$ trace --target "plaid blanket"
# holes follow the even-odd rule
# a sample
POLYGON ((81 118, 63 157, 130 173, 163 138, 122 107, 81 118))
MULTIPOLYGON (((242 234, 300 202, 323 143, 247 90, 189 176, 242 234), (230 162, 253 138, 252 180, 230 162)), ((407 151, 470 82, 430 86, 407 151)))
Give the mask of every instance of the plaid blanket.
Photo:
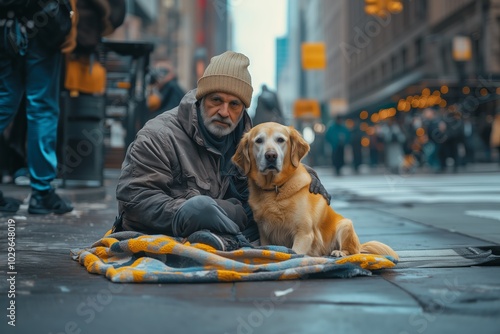
POLYGON ((395 267, 395 263, 389 258, 377 255, 361 254, 341 258, 323 257, 312 257, 295 254, 288 248, 276 246, 245 248, 229 252, 218 251, 208 245, 184 243, 180 239, 162 235, 149 235, 133 232, 119 232, 111 234, 109 233, 88 248, 71 250, 72 257, 87 269, 91 273, 104 275, 113 282, 127 283, 208 282, 224 282, 270 280, 285 280, 311 278, 342 278, 371 275, 372 270, 395 267))

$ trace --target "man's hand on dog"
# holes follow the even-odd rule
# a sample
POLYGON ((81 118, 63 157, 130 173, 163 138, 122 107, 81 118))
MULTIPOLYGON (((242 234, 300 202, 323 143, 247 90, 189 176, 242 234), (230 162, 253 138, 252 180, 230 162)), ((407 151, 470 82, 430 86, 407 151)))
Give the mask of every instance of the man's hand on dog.
POLYGON ((331 202, 331 196, 326 190, 319 179, 315 171, 310 167, 306 165, 304 165, 304 166, 312 178, 309 190, 312 193, 317 194, 321 194, 326 200, 329 206, 331 202))

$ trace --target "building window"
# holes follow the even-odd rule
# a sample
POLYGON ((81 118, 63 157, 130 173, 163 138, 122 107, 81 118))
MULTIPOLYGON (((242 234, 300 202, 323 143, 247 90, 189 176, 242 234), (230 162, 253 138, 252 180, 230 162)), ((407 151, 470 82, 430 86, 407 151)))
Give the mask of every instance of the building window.
MULTIPOLYGON (((473 38, 472 41, 472 45, 473 59, 476 73, 481 74, 484 72, 483 59, 483 54, 481 51, 481 39, 479 38, 473 38)), ((496 20, 498 21, 498 26, 500 26, 500 20, 496 20)))
POLYGON ((391 58, 391 72, 393 76, 397 74, 398 70, 397 57, 398 56, 394 55, 391 58))
POLYGON ((451 60, 450 51, 450 46, 448 45, 444 45, 441 47, 442 65, 443 73, 446 74, 448 74, 451 60))
POLYGON ((412 6, 412 2, 408 2, 404 4, 403 13, 402 13, 404 17, 403 22, 405 29, 407 29, 410 25, 411 27, 412 19, 411 14, 411 10, 410 6, 412 6))
POLYGON ((417 15, 419 19, 424 20, 427 18, 427 0, 420 0, 416 2, 417 6, 417 15))
POLYGON ((407 48, 405 47, 404 46, 401 53, 402 65, 402 70, 404 71, 406 69, 407 65, 407 48))
POLYGON ((423 58, 423 40, 421 37, 417 39, 415 43, 415 54, 416 64, 418 65, 422 63, 424 59, 423 58))

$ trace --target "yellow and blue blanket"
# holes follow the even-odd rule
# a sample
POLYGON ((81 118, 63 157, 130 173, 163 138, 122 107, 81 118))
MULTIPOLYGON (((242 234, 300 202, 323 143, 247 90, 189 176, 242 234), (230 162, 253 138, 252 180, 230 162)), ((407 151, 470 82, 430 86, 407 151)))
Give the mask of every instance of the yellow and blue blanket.
POLYGON ((218 251, 208 245, 184 243, 180 239, 162 235, 147 235, 135 232, 118 232, 111 234, 107 234, 88 248, 71 250, 72 257, 87 269, 91 273, 104 275, 113 282, 128 283, 148 283, 225 282, 271 280, 285 280, 311 278, 342 278, 371 275, 372 270, 395 267, 395 263, 389 258, 383 256, 367 254, 358 254, 342 258, 322 257, 312 257, 295 254, 288 248, 276 246, 245 248, 229 252, 218 251))

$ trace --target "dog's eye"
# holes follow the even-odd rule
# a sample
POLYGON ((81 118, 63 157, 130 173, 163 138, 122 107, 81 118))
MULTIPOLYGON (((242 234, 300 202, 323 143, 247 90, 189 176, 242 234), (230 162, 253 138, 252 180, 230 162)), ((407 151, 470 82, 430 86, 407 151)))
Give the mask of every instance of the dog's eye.
POLYGON ((279 137, 278 139, 277 137, 277 142, 280 143, 284 143, 285 141, 285 139, 281 137, 279 137))
POLYGON ((264 143, 263 142, 263 139, 261 138, 257 138, 255 141, 255 143, 260 144, 264 143))

